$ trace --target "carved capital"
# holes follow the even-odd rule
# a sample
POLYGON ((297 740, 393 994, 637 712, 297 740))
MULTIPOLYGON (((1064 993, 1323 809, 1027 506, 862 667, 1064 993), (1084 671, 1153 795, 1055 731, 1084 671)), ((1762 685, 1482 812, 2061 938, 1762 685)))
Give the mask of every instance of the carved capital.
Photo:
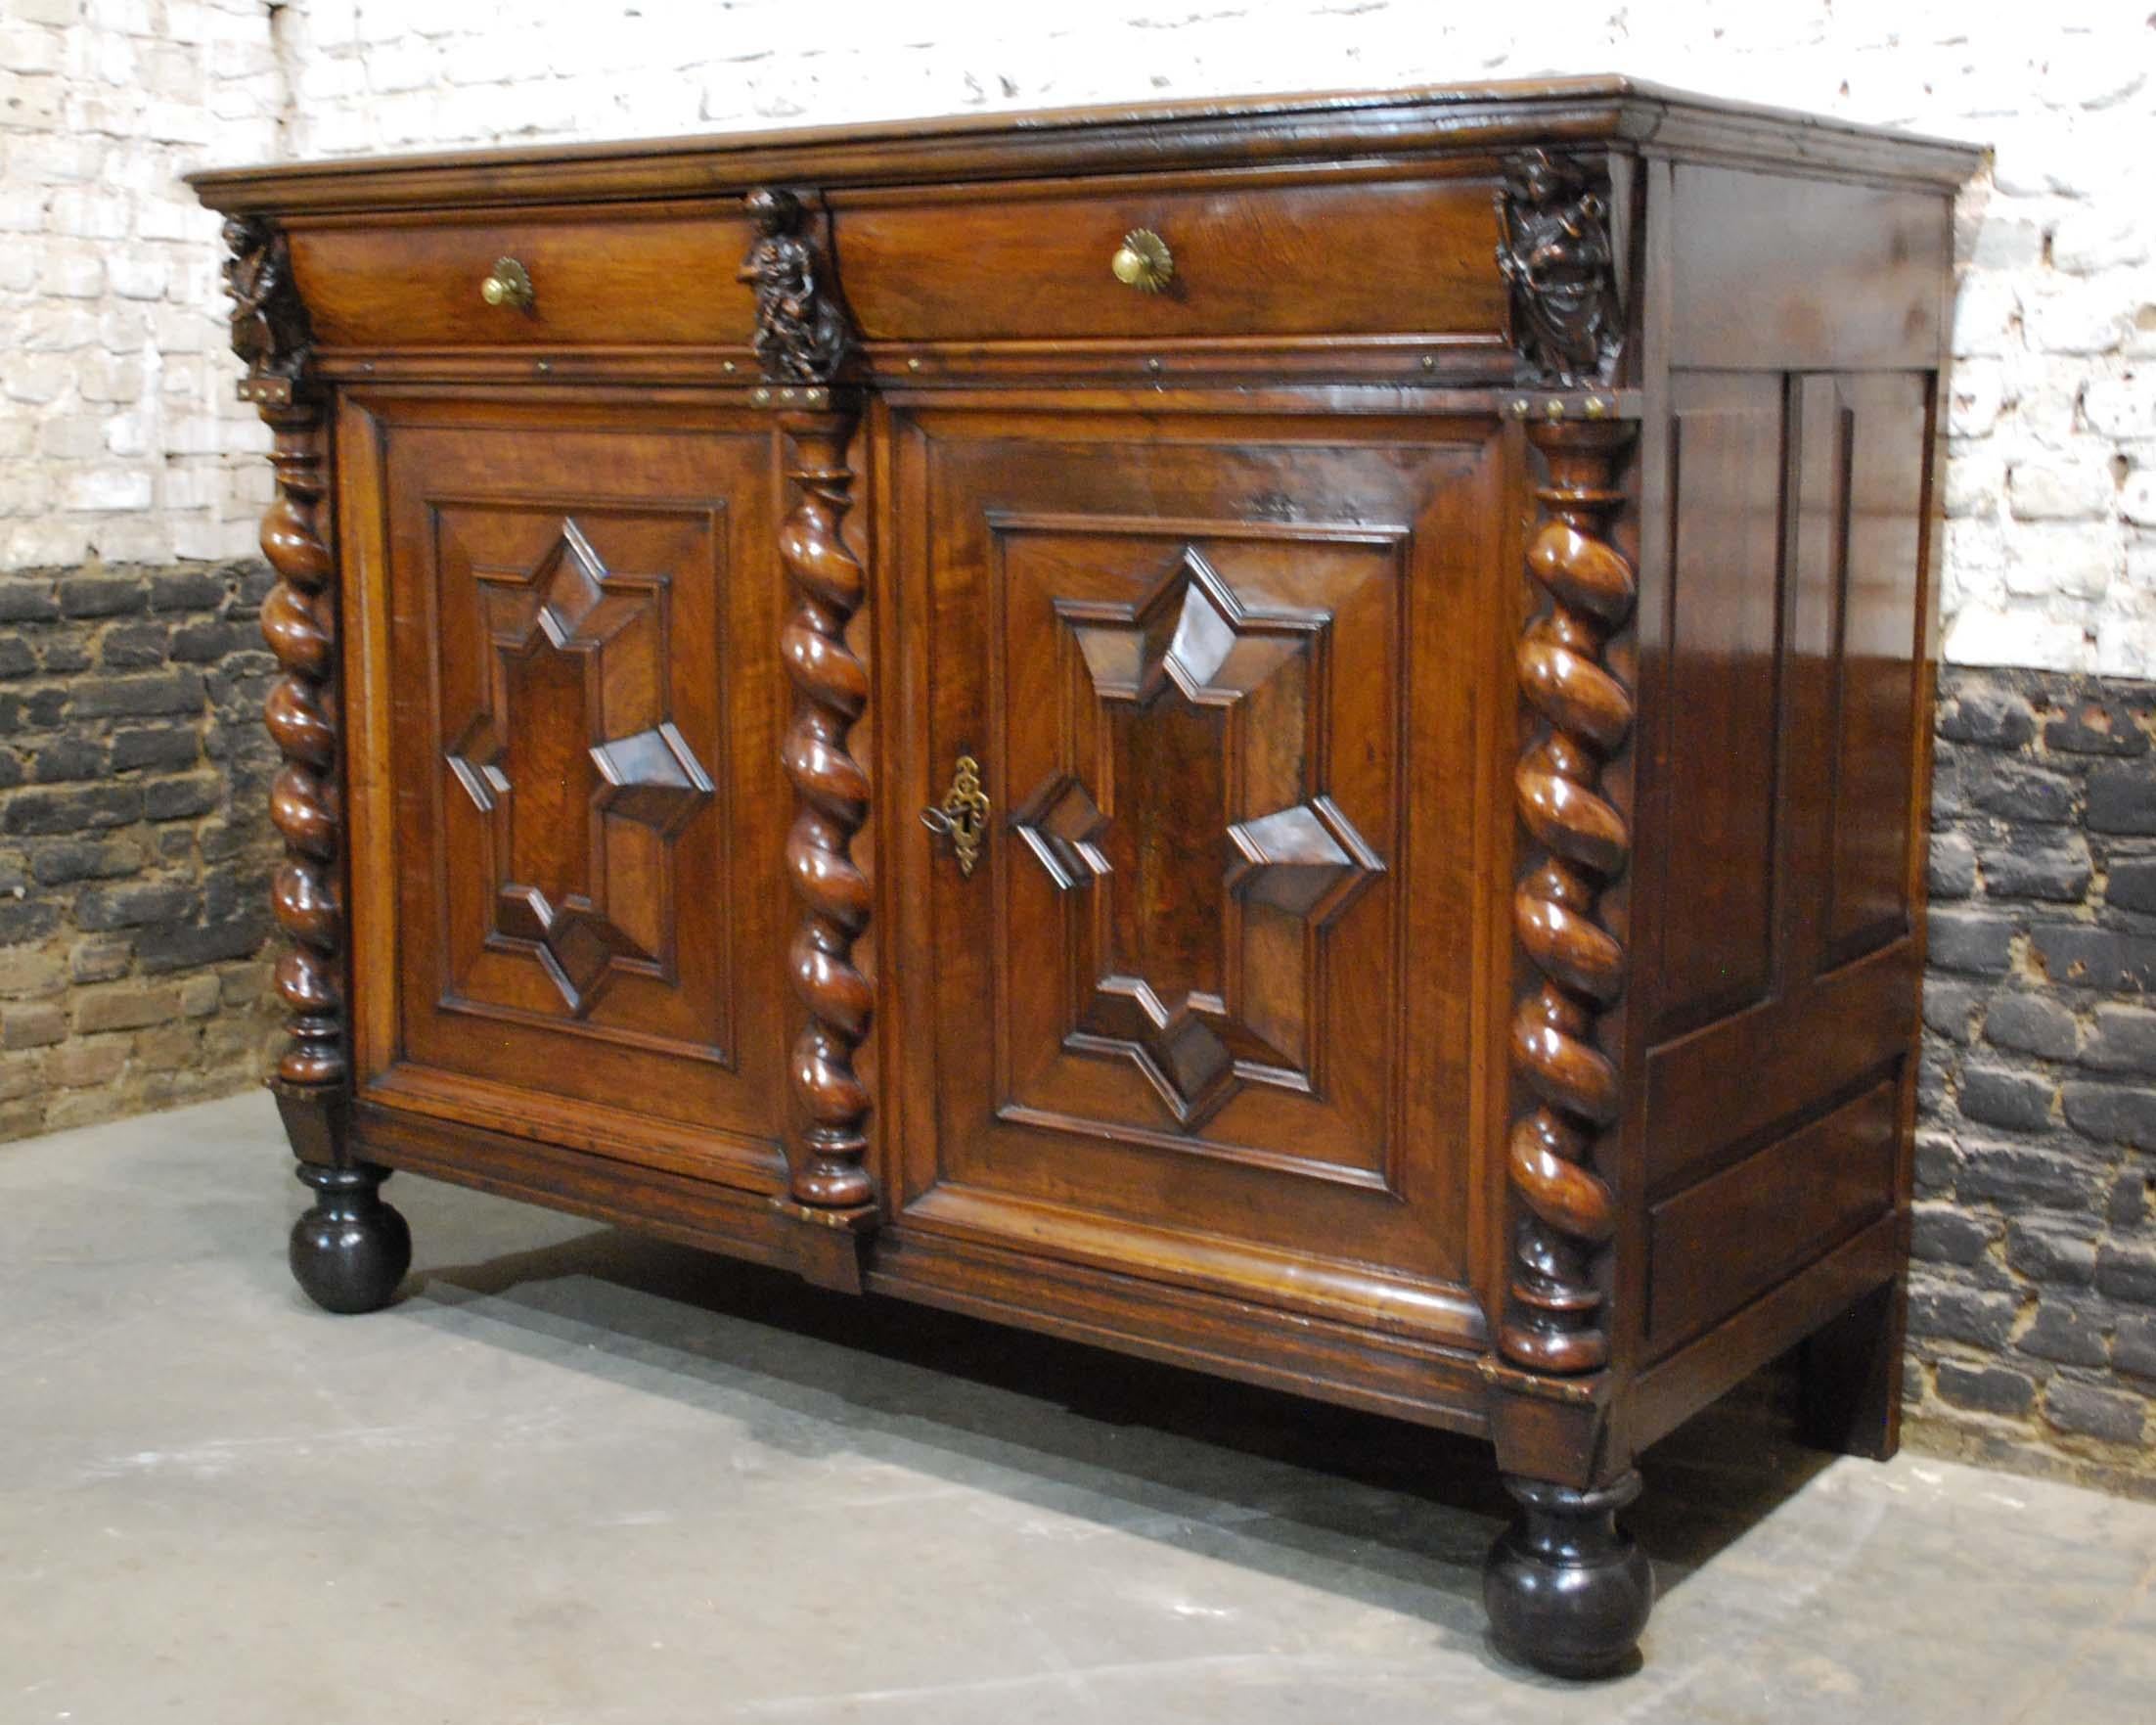
POLYGON ((281 227, 264 216, 229 215, 223 224, 223 237, 231 254, 224 263, 224 288, 231 304, 229 316, 233 350, 249 369, 238 391, 241 399, 268 408, 290 406, 307 391, 313 345, 311 323, 292 277, 288 241, 281 227))
POLYGON ((756 235, 737 276, 755 291, 756 326, 752 341, 764 379, 775 384, 830 385, 840 377, 854 351, 852 332, 826 253, 809 233, 809 213, 796 194, 783 189, 761 188, 747 192, 743 204, 756 235))
POLYGON ((1528 381, 1565 388, 1605 385, 1613 378, 1623 329, 1607 205, 1608 182, 1574 159, 1552 157, 1538 148, 1507 159, 1497 205, 1501 236, 1496 260, 1510 289, 1513 338, 1528 381))
POLYGON ((1547 482, 1537 489, 1541 516, 1527 543, 1527 569, 1549 598, 1549 608, 1526 626, 1516 654, 1521 698, 1537 726, 1515 768, 1516 810, 1533 845, 1515 885, 1514 936, 1537 977, 1517 1001, 1511 1035, 1512 1067, 1528 1104, 1512 1123, 1505 1161, 1515 1208, 1509 1298, 1498 1335, 1504 1358, 1534 1371, 1565 1375, 1597 1370, 1610 1358, 1599 1259, 1615 1232, 1615 1197, 1596 1169, 1596 1149, 1621 1112, 1617 1067, 1596 1043, 1597 1022, 1622 995, 1628 954, 1600 912, 1601 893, 1629 865, 1630 824, 1603 785, 1603 766, 1625 744, 1634 716, 1633 693, 1605 660, 1607 640, 1629 617, 1637 591, 1633 567, 1612 539, 1609 520, 1625 501, 1615 475, 1637 428, 1625 422, 1531 422, 1526 435, 1547 464, 1547 482))

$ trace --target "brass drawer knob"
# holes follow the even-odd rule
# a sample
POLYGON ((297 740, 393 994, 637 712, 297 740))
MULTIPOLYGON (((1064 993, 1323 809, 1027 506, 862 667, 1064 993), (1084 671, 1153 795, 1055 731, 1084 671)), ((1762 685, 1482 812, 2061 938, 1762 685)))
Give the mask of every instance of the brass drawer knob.
POLYGON ((1158 294, 1173 276, 1175 267, 1171 250, 1159 235, 1148 229, 1137 229, 1126 234, 1120 247, 1110 260, 1111 272, 1117 280, 1142 292, 1158 294))
POLYGON ((505 256, 496 260, 492 273, 485 278, 480 287, 480 297, 488 306, 503 306, 521 311, 530 311, 534 301, 534 290, 529 274, 517 258, 505 256))

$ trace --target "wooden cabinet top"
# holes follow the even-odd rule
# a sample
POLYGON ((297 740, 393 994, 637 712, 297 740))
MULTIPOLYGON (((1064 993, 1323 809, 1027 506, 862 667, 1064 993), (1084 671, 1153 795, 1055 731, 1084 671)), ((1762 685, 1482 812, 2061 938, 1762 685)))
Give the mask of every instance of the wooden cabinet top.
POLYGON ((1153 174, 1343 159, 1399 165, 1424 157, 1480 153, 1527 144, 1610 148, 1885 183, 1954 189, 1982 162, 1979 147, 1785 111, 1701 97, 1616 75, 1457 84, 1407 90, 1290 95, 1100 107, 600 144, 568 144, 211 170, 188 176, 203 203, 222 211, 298 216, 382 208, 506 206, 540 203, 638 201, 731 196, 756 184, 811 184, 824 190, 1097 174, 1153 174))

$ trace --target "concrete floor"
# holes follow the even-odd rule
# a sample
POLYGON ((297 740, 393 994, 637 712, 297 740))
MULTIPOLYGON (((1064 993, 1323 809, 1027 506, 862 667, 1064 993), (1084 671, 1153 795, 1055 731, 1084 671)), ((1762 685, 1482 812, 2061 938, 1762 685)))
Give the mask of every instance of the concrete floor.
POLYGON ((371 1318, 332 1319, 303 1302, 283 1267, 284 1231, 300 1203, 269 1105, 253 1096, 0 1149, 0 1721, 561 1725, 773 1720, 965 1724, 1572 1721, 2136 1721, 2156 1717, 2156 1508, 1914 1458, 1882 1468, 1796 1450, 1755 1405, 1714 1412, 1655 1452, 1636 1526, 1658 1558, 1664 1594, 1637 1674, 1585 1689, 1523 1674, 1495 1659, 1481 1634, 1477 1566, 1503 1511, 1485 1452, 1438 1436, 942 1316, 830 1296, 770 1274, 405 1177, 390 1188, 417 1235, 417 1269, 402 1303, 371 1318))

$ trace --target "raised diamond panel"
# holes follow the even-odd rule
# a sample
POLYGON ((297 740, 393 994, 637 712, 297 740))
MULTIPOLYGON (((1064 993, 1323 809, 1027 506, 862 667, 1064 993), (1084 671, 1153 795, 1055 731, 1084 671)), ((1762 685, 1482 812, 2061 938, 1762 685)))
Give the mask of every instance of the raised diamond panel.
MULTIPOLYGON (((1069 1052, 1135 1063, 1178 1126, 1193 1131, 1248 1084, 1312 1088, 1314 942, 1386 866, 1323 786, 1322 728, 1312 704, 1323 684, 1329 611, 1239 592, 1198 542, 1181 543, 1134 602, 1063 592, 1052 610, 1073 640, 1087 715, 1063 760, 1025 792, 1011 826, 1056 889, 1073 900, 1073 1011, 1064 1041, 1069 1052)), ((1131 560, 1160 558, 1158 545, 1125 546, 1131 560)))
POLYGON ((526 569, 471 567, 483 592, 488 660, 481 683, 487 704, 469 717, 444 759, 449 771, 488 823, 487 855, 494 908, 487 945, 525 950, 553 981, 571 1017, 589 1016, 624 969, 659 969, 662 930, 634 889, 651 880, 653 859, 619 830, 624 824, 647 830, 663 851, 715 791, 708 773, 670 719, 617 730, 616 711, 649 712, 664 699, 665 576, 610 574, 584 526, 567 517, 544 554, 526 569), (628 876, 616 893, 611 876, 628 876))

